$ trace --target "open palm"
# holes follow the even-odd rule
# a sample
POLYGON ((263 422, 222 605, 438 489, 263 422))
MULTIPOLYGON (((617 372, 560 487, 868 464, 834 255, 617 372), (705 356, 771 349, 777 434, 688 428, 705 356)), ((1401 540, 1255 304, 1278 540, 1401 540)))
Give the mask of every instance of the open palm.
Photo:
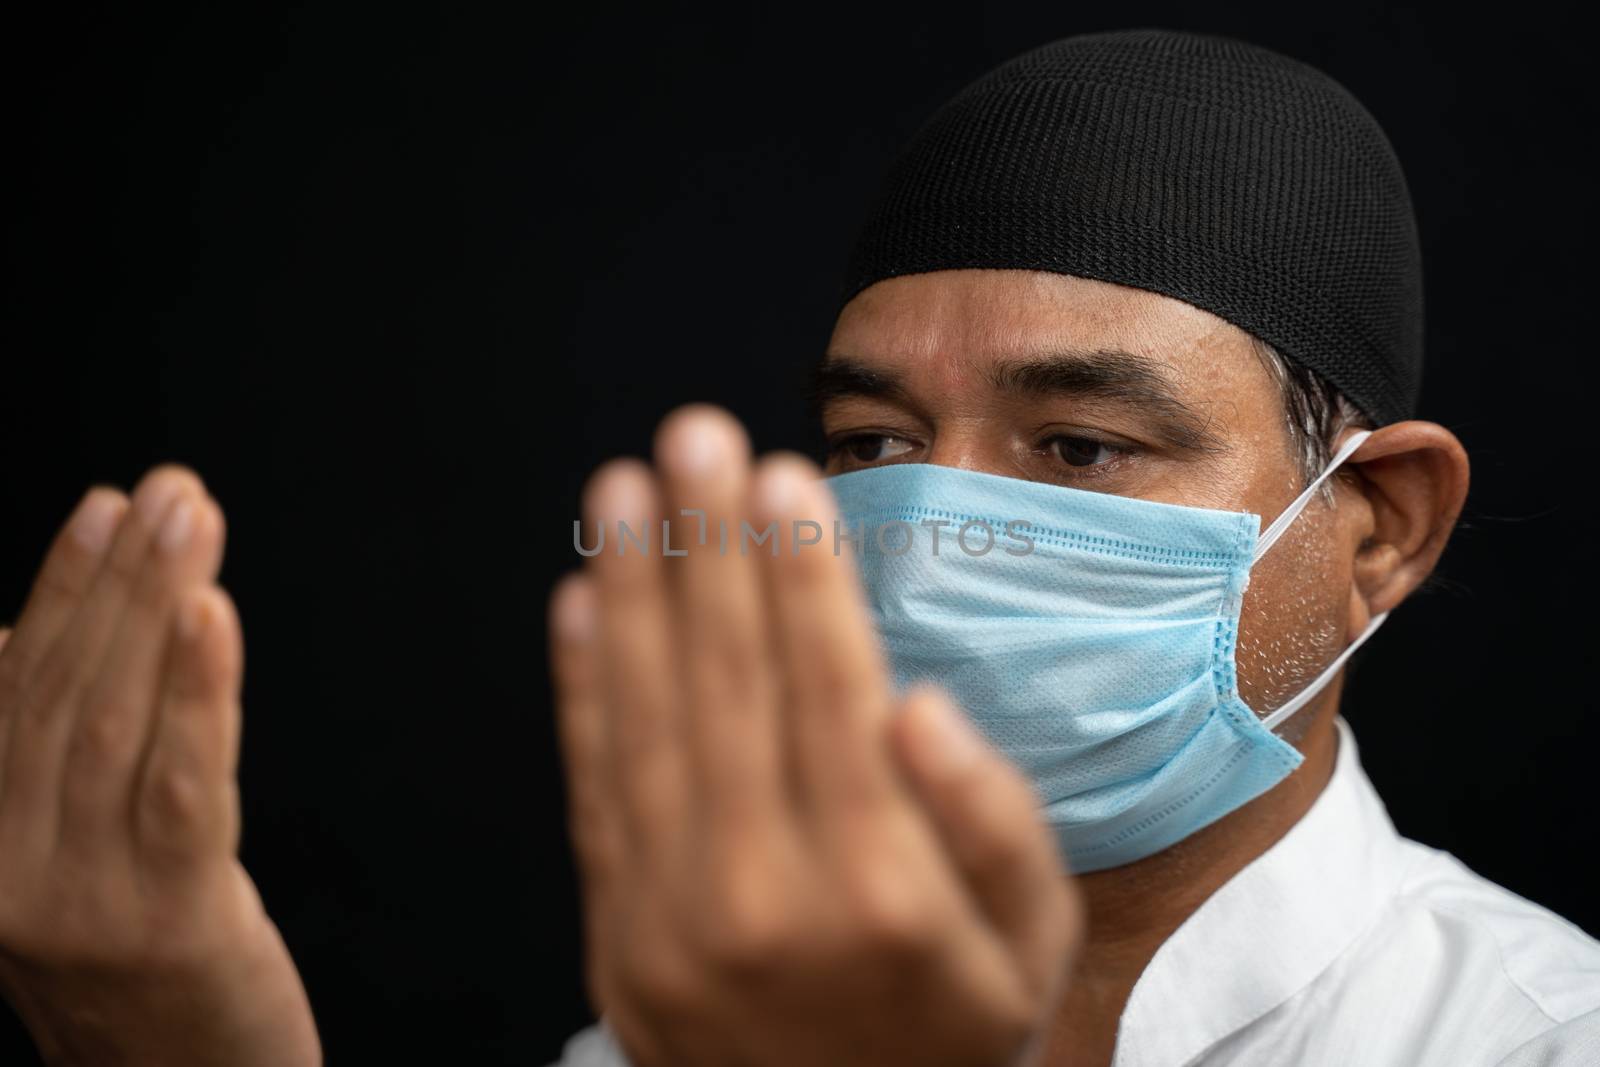
POLYGON ((239 824, 236 780, 243 653, 241 629, 230 598, 216 584, 224 543, 223 514, 192 470, 169 464, 148 472, 130 499, 107 486, 92 488, 54 540, 14 631, 0 632, 0 974, 2 989, 51 1063, 301 1065, 321 1063, 319 1042, 299 975, 236 854, 239 824))

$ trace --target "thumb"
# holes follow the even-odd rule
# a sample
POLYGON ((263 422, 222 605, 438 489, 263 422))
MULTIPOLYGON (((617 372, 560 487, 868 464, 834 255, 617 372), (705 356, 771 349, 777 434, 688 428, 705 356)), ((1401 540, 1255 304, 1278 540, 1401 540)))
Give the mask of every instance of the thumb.
POLYGON ((984 741, 967 718, 940 688, 922 685, 906 694, 891 727, 897 760, 934 825, 948 855, 988 920, 1041 989, 1056 982, 1081 939, 1084 922, 1080 897, 1066 870, 1055 838, 1039 815, 1037 798, 1024 776, 984 741))

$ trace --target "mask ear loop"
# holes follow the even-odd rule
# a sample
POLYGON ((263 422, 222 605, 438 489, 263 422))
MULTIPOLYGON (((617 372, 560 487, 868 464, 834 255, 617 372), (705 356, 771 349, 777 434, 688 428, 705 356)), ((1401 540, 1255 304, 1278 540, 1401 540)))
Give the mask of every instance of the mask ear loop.
MULTIPOLYGON (((1307 504, 1320 485, 1371 435, 1371 431, 1362 430, 1350 437, 1336 452, 1325 469, 1274 521, 1260 536, 1253 554, 1252 563, 1259 560, 1282 535, 1307 504)), ((1374 616, 1360 634, 1302 691, 1262 719, 1263 726, 1270 731, 1305 707, 1338 672, 1354 652, 1378 629, 1388 616, 1388 611, 1374 616)))
POLYGON ((1327 478, 1370 436, 1372 431, 1362 430, 1353 435, 1339 448, 1323 471, 1268 527, 1259 537, 1253 554, 1252 563, 1257 562, 1285 531, 1302 510, 1306 507, 1314 493, 1327 478))
POLYGON ((1335 659, 1318 677, 1297 695, 1262 719, 1262 725, 1270 731, 1275 728, 1309 703, 1343 666, 1350 656, 1378 629, 1388 616, 1388 611, 1374 615, 1365 628, 1335 659))

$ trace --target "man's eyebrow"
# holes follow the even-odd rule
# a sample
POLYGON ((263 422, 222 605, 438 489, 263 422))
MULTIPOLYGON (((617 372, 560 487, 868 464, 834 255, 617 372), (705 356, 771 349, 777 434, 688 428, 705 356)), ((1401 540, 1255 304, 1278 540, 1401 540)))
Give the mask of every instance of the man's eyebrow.
POLYGON ((829 354, 814 368, 807 398, 808 406, 814 417, 819 416, 823 408, 831 401, 846 397, 861 397, 887 400, 905 405, 910 403, 909 393, 898 375, 878 370, 850 357, 829 354))
POLYGON ((1115 348, 1056 350, 1045 354, 996 364, 988 372, 989 385, 999 392, 1028 397, 1058 395, 1103 399, 1134 407, 1153 418, 1154 428, 1169 445, 1183 450, 1207 452, 1225 450, 1223 440, 1209 430, 1209 419, 1184 402, 1158 360, 1115 348))

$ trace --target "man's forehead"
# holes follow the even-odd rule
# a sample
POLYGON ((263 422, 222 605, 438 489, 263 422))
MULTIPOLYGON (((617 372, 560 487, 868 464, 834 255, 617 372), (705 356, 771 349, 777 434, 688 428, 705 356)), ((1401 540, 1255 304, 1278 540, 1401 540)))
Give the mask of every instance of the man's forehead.
POLYGON ((1121 351, 1164 365, 1180 380, 1201 367, 1252 355, 1248 333, 1212 313, 1164 294, 1103 281, 1042 271, 972 269, 929 272, 883 280, 863 291, 840 312, 827 353, 893 369, 966 375, 984 372, 995 363, 1032 360, 1061 351, 1121 351))

